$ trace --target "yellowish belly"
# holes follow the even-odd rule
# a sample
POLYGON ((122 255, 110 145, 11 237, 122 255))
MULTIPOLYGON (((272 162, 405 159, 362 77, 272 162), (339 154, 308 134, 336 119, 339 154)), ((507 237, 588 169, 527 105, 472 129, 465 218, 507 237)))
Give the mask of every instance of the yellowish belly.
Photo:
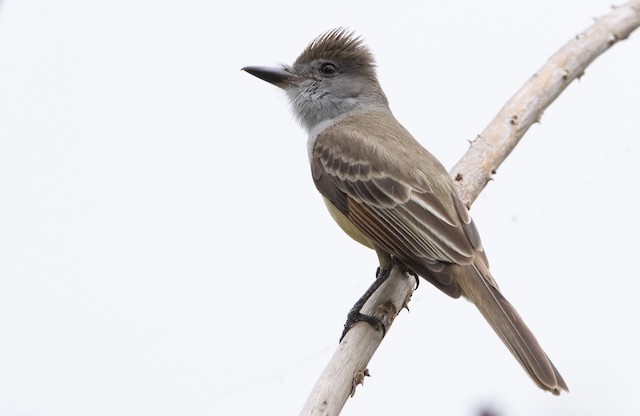
POLYGON ((354 240, 371 249, 375 249, 374 245, 369 238, 358 229, 356 227, 348 218, 327 199, 323 198, 328 210, 332 217, 345 233, 350 236, 354 240))

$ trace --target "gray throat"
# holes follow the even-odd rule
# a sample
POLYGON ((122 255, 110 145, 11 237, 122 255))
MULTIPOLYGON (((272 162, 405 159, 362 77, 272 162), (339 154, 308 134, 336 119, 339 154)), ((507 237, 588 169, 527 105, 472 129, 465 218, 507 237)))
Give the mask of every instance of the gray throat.
POLYGON ((369 105, 361 105, 357 108, 318 122, 315 124, 310 126, 303 124, 308 133, 307 146, 308 159, 311 160, 314 146, 320 134, 339 123, 346 118, 359 114, 373 112, 380 112, 391 113, 387 105, 373 104, 369 105))

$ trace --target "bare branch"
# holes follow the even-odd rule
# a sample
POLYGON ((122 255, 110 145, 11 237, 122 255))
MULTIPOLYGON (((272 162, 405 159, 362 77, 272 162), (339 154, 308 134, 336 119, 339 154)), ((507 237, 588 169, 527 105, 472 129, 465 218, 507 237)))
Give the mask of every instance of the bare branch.
MULTIPOLYGON (((321 375, 300 414, 305 415, 338 415, 349 396, 354 396, 357 384, 363 384, 368 363, 382 340, 382 332, 375 329, 366 322, 357 322, 346 335, 321 375)), ((416 283, 414 278, 407 275, 395 267, 389 278, 371 297, 362 309, 363 313, 380 317, 388 330, 396 316, 408 302, 416 283)))
POLYGON ((458 194, 469 208, 501 164, 511 152, 532 124, 539 122, 544 111, 572 81, 582 76, 587 66, 596 58, 616 43, 627 38, 640 24, 640 1, 635 0, 614 8, 609 14, 596 20, 592 26, 569 41, 548 60, 546 64, 535 73, 505 105, 475 141, 466 153, 450 172, 455 182, 458 194))
MULTIPOLYGON (((596 20, 592 26, 571 40, 552 56, 545 65, 536 72, 505 105, 450 172, 460 196, 468 207, 472 204, 500 165, 510 153, 532 124, 539 120, 543 112, 572 81, 582 75, 586 67, 597 57, 620 40, 626 39, 640 24, 640 0, 634 0, 615 8, 608 15, 596 20)), ((338 415, 349 397, 353 395, 357 384, 361 384, 367 374, 367 365, 382 340, 381 333, 368 324, 360 322, 349 331, 318 380, 300 414, 304 416, 314 415, 338 415)), ((381 317, 389 330, 395 317, 409 300, 415 286, 415 280, 395 268, 387 281, 369 300, 361 312, 381 317)))

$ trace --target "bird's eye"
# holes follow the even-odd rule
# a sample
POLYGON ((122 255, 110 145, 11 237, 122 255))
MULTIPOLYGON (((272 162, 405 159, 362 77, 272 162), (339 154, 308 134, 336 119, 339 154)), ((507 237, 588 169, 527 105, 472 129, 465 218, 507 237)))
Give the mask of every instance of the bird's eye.
POLYGON ((330 76, 334 75, 337 73, 337 69, 335 65, 331 63, 325 63, 320 66, 320 71, 323 75, 330 76))

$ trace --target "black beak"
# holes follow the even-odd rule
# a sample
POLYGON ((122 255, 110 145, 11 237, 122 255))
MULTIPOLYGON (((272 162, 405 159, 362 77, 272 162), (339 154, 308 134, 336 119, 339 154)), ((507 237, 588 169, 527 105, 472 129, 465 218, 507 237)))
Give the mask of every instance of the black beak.
POLYGON ((261 79, 279 87, 283 89, 292 84, 296 77, 290 70, 285 67, 271 67, 252 66, 248 66, 241 69, 261 79))

